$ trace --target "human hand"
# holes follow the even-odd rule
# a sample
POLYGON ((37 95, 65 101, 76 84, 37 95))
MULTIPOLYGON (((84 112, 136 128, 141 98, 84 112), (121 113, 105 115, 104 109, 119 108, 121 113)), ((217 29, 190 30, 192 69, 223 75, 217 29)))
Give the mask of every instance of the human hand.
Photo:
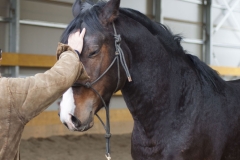
POLYGON ((85 35, 86 29, 84 28, 80 34, 80 30, 76 31, 78 32, 73 33, 70 35, 69 36, 68 40, 68 44, 72 49, 77 50, 81 55, 81 53, 83 46, 83 39, 85 35))

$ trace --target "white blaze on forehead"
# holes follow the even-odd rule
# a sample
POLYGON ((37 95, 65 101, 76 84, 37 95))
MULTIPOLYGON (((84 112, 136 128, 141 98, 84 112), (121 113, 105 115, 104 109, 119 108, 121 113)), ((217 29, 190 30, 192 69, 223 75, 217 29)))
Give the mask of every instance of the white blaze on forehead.
POLYGON ((74 111, 76 107, 76 106, 74 102, 73 92, 72 88, 69 88, 63 95, 62 100, 60 104, 60 119, 62 123, 68 123, 66 122, 70 121, 71 116, 69 115, 74 115, 74 111))

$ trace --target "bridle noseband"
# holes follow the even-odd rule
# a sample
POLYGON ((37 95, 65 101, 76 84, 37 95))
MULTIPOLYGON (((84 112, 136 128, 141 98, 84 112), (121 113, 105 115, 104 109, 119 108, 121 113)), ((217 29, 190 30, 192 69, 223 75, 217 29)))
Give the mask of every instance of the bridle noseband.
POLYGON ((75 84, 71 87, 78 87, 83 86, 87 88, 92 89, 95 93, 95 94, 99 96, 103 104, 106 111, 106 126, 104 123, 97 113, 96 115, 102 124, 106 132, 105 136, 106 140, 106 158, 109 160, 111 159, 110 152, 110 139, 111 135, 110 130, 109 108, 109 106, 107 106, 103 98, 98 92, 98 91, 93 88, 92 86, 102 78, 111 68, 114 64, 116 60, 117 61, 118 73, 118 81, 114 93, 118 90, 120 82, 120 66, 119 61, 124 69, 129 82, 133 81, 132 80, 128 67, 126 63, 125 57, 120 45, 121 40, 121 36, 117 34, 114 22, 112 23, 114 31, 115 46, 116 50, 115 53, 115 57, 112 62, 109 66, 97 79, 92 82, 88 82, 84 84, 78 83, 73 83, 75 84))

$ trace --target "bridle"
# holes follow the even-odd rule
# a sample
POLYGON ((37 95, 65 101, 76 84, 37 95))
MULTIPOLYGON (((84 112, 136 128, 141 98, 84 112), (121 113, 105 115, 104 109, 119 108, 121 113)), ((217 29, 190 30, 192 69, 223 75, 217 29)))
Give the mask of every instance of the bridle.
POLYGON ((125 71, 129 82, 131 82, 132 81, 131 76, 129 72, 128 66, 127 66, 123 51, 122 50, 120 44, 121 40, 121 36, 117 34, 116 29, 114 22, 112 23, 114 31, 115 46, 116 50, 115 53, 115 57, 112 62, 109 66, 97 79, 92 82, 88 82, 84 84, 80 83, 74 83, 72 87, 78 87, 83 86, 87 88, 92 89, 98 97, 100 97, 101 100, 106 111, 106 124, 104 124, 104 123, 97 113, 96 115, 102 124, 106 132, 105 136, 106 140, 106 158, 109 160, 111 159, 110 152, 110 139, 111 135, 110 130, 109 108, 109 106, 107 106, 103 98, 98 92, 97 90, 92 87, 95 83, 99 81, 111 68, 115 63, 117 60, 118 75, 118 79, 115 91, 114 92, 114 93, 118 90, 120 82, 120 64, 119 64, 120 62, 122 66, 125 71))

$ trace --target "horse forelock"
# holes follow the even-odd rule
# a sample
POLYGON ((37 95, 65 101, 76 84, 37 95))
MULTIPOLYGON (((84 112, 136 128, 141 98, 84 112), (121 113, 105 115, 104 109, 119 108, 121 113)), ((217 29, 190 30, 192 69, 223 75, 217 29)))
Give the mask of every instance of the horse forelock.
POLYGON ((81 5, 81 10, 80 14, 82 14, 86 12, 86 10, 90 10, 88 9, 92 8, 93 5, 90 4, 85 2, 86 3, 83 3, 82 7, 81 5))
POLYGON ((70 22, 68 26, 63 33, 61 37, 61 42, 63 43, 67 43, 67 40, 70 34, 79 29, 81 30, 83 26, 82 25, 83 22, 88 26, 87 31, 102 31, 103 27, 99 19, 99 15, 106 2, 102 1, 97 2, 99 3, 93 4, 88 1, 86 2, 84 2, 81 6, 81 10, 79 14, 70 22))
POLYGON ((81 10, 80 14, 84 14, 87 10, 91 9, 94 5, 94 3, 92 1, 88 0, 81 5, 81 10))

